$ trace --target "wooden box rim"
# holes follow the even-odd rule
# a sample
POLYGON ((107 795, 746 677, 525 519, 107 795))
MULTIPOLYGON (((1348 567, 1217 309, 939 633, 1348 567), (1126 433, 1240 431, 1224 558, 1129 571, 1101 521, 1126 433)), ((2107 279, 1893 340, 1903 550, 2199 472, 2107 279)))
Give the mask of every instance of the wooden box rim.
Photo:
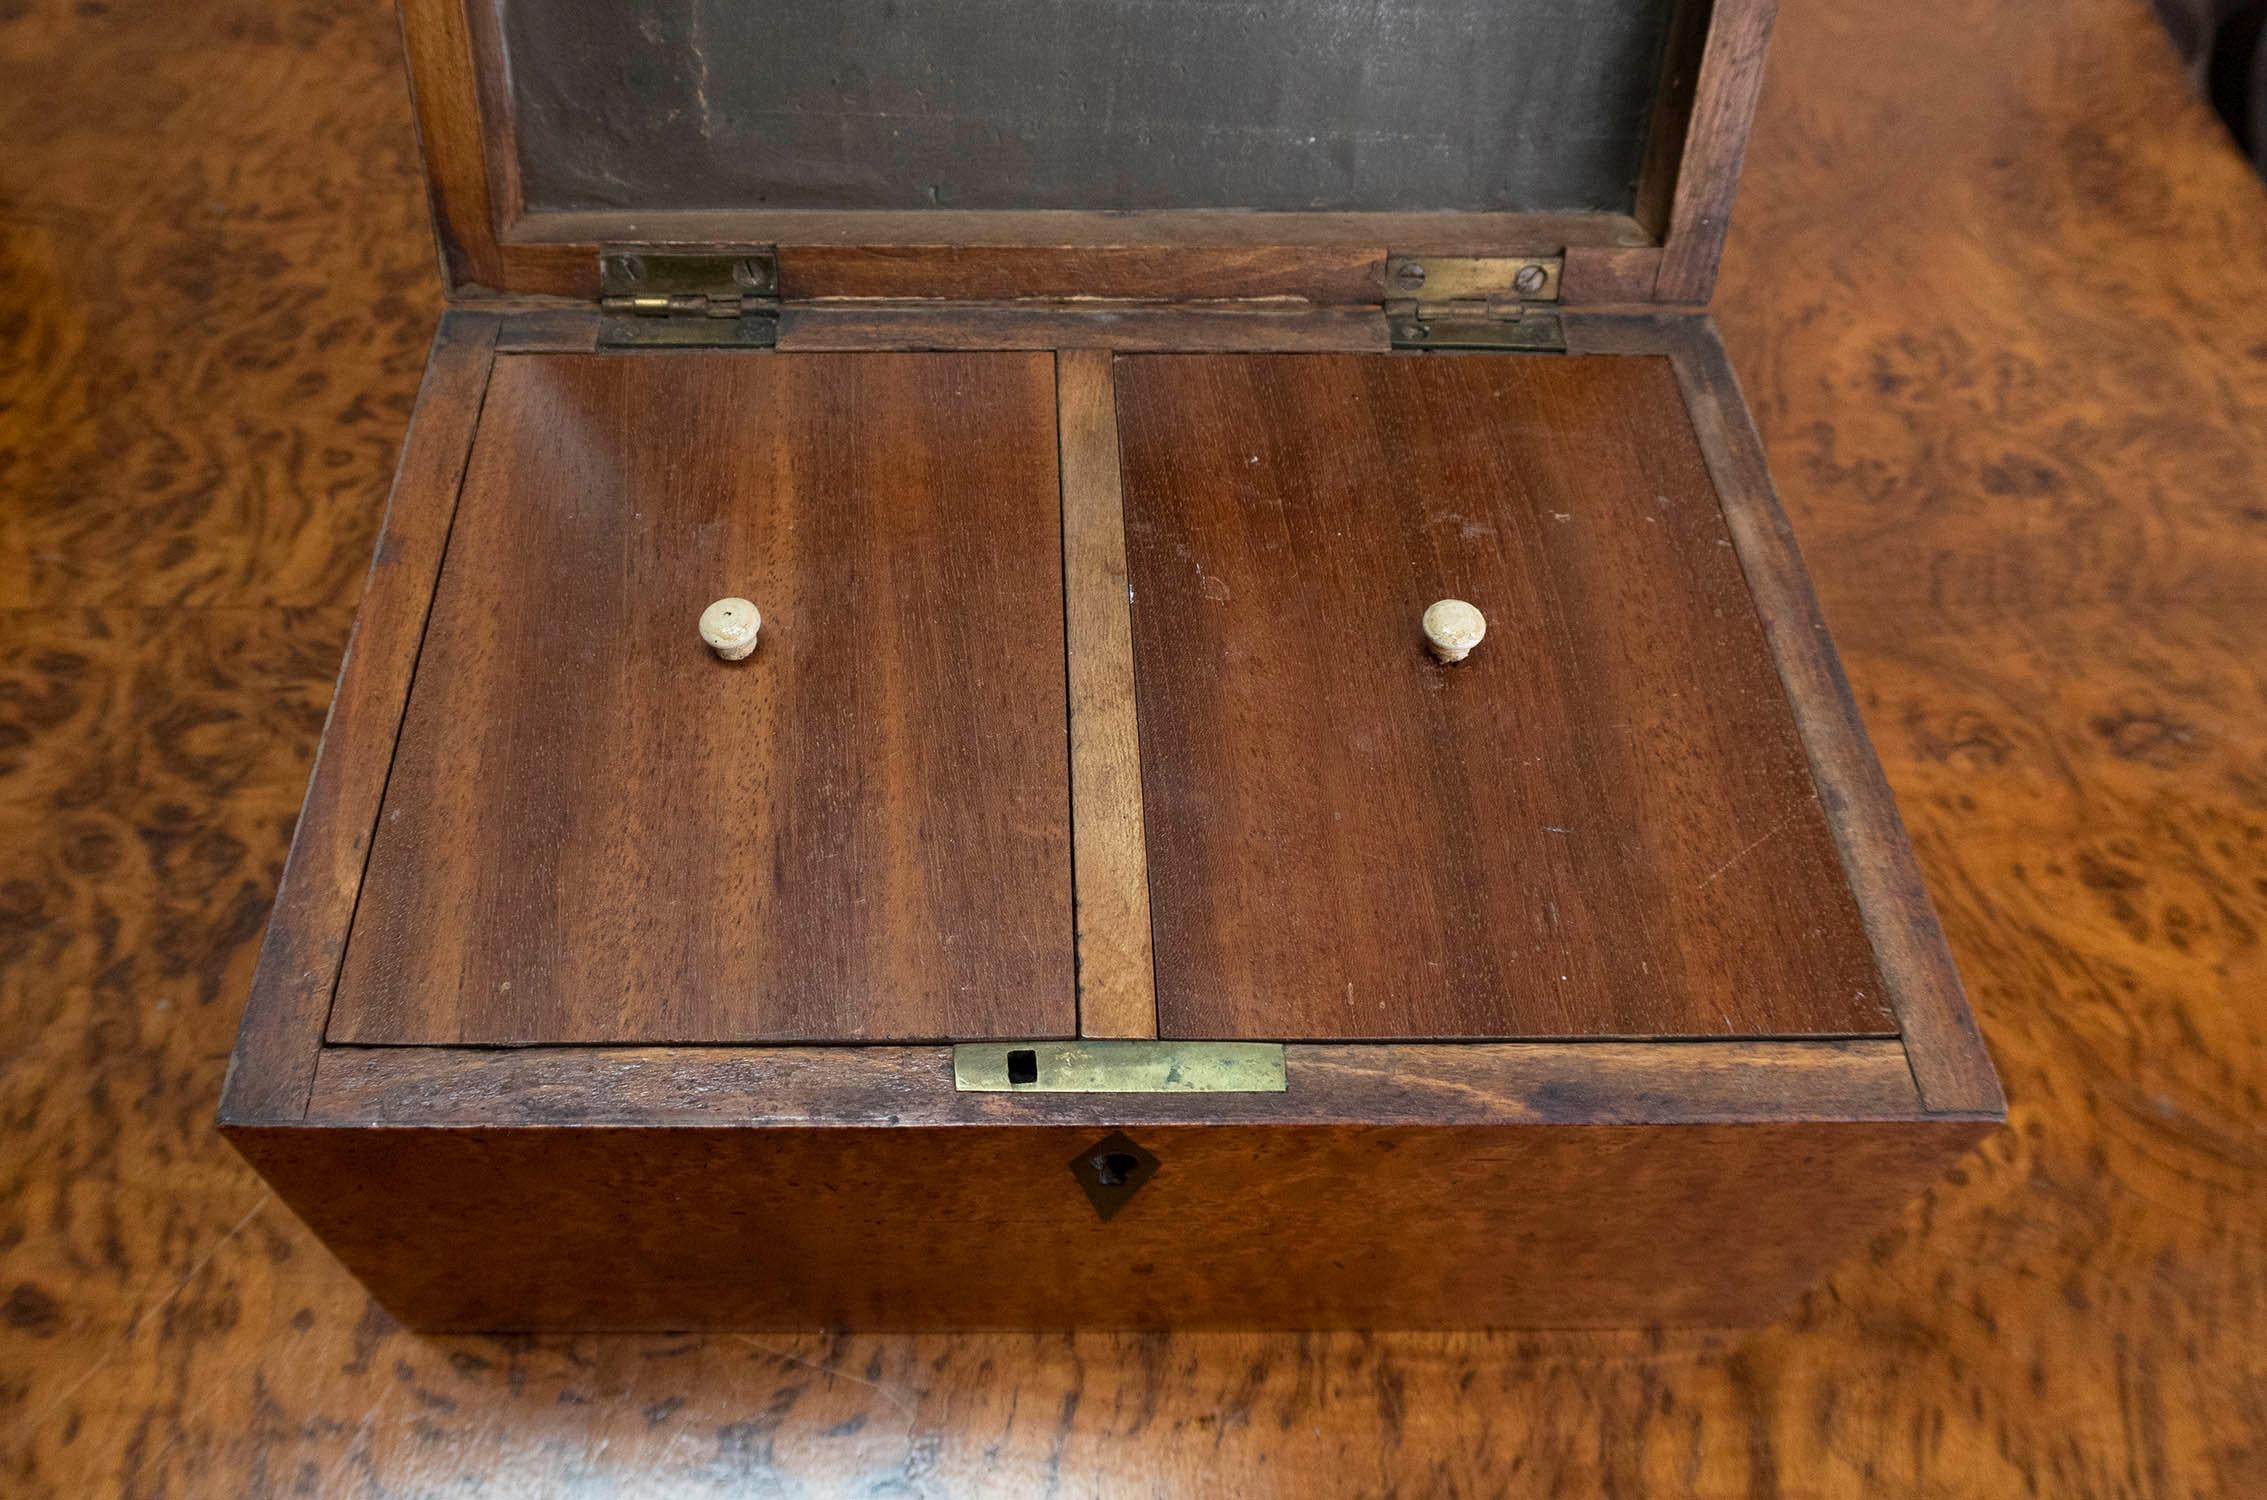
POLYGON ((531 212, 521 195, 501 33, 494 0, 399 0, 403 33, 443 273, 452 301, 539 297, 592 301, 599 293, 599 248, 686 245, 777 246, 780 290, 785 300, 896 295, 909 259, 940 298, 1099 297, 1170 301, 1265 297, 1360 305, 1383 299, 1387 256, 1565 256, 1559 299, 1571 305, 1706 304, 1713 288, 1778 0, 1676 0, 1632 213, 1311 213, 1228 210, 1020 211, 531 212), (891 274, 878 281, 863 251, 889 251, 891 274), (972 270, 970 249, 1019 252, 972 270))
MULTIPOLYGON (((1635 1125, 1790 1119, 2002 1119, 2003 1097, 1819 613, 1728 364, 1705 315, 1567 313, 1572 353, 1665 356, 1672 364, 1823 800, 1834 813, 1835 843, 1889 990, 1899 1033, 1881 1038, 1295 1044, 1287 1050, 1295 1091, 1271 1096, 971 1095, 954 1092, 948 1046, 358 1046, 326 1042, 327 1022, 394 748, 488 380, 499 356, 593 348, 598 310, 465 310, 447 313, 438 334, 289 862, 280 886, 222 1102, 222 1123, 232 1131, 323 1125, 710 1124, 730 1127, 1112 1123, 1285 1124, 1326 1119, 1385 1124, 1433 1108, 1489 1125, 1635 1125)), ((935 317, 909 330, 840 309, 788 310, 780 350, 938 348, 935 317)), ((1035 346, 1057 348, 1058 369, 1142 347, 1138 324, 1100 313, 1082 347, 1053 312, 973 319, 967 338, 979 347, 1016 347, 1015 317, 1035 318, 1035 346)), ((1385 352, 1380 316, 1279 330, 1267 315, 1235 314, 1265 346, 1385 352)), ((1170 315, 1162 336, 1179 345, 1190 336, 1185 313, 1170 315)))

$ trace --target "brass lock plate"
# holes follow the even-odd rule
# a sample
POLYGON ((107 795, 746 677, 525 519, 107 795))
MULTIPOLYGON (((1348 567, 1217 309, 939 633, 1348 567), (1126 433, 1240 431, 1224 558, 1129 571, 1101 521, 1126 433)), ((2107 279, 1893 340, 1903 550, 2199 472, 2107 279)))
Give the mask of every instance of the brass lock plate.
POLYGON ((1283 1045, 1276 1043, 1122 1040, 1071 1040, 1063 1041, 963 1043, 953 1047, 955 1086, 958 1091, 1033 1093, 1177 1093, 1284 1092, 1287 1087, 1283 1045))

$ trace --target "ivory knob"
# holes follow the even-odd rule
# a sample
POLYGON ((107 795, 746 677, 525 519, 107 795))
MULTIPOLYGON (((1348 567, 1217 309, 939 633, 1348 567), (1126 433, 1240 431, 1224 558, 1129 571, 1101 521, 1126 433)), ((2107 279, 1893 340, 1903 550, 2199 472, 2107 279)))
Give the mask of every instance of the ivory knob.
POLYGON ((1470 604, 1460 600, 1446 599, 1435 602, 1426 609, 1422 618, 1422 629, 1432 653, 1443 663, 1461 662, 1484 637, 1486 624, 1481 612, 1470 604))
POLYGON ((744 660, 756 649, 761 622, 760 612, 751 601, 737 597, 725 597, 712 602, 700 616, 699 631, 702 638, 720 658, 729 661, 744 660))

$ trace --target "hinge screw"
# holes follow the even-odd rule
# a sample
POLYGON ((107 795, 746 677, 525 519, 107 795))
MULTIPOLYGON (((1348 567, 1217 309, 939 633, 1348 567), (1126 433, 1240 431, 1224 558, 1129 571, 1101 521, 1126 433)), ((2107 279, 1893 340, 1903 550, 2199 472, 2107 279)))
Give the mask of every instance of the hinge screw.
POLYGON ((642 257, 634 254, 626 254, 613 257, 613 263, 618 275, 629 284, 642 284, 646 278, 646 267, 642 257))
POLYGON ((1523 295, 1531 295, 1542 290, 1546 283, 1547 275, 1542 267, 1534 265, 1520 267, 1513 279, 1514 289, 1523 295))
POLYGON ((1414 262, 1405 262, 1396 270, 1396 281, 1402 288, 1415 289, 1423 286, 1427 278, 1426 268, 1420 263, 1414 262))
POLYGON ((771 283, 770 269, 761 259, 750 257, 735 261, 732 270, 733 278, 738 285, 751 291, 762 292, 769 290, 771 283))

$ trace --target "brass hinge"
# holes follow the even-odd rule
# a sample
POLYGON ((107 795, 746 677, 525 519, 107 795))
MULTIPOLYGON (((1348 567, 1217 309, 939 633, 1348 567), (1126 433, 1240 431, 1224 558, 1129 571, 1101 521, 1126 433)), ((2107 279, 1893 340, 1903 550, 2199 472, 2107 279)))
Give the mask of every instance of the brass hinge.
POLYGON ((1563 352, 1566 346, 1560 318, 1542 305, 1557 302, 1563 257, 1479 258, 1391 256, 1387 261, 1385 309, 1392 346, 1409 349, 1451 348, 1563 352))
POLYGON ((622 249, 602 250, 600 269, 600 347, 769 346, 776 344, 779 312, 776 252, 769 246, 660 252, 622 249))

